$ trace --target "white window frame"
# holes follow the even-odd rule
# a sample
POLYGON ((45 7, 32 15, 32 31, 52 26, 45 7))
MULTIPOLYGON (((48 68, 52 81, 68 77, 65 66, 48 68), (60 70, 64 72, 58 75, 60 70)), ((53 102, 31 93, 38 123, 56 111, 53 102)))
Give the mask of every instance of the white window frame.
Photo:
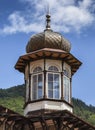
POLYGON ((71 93, 70 82, 70 78, 65 75, 63 77, 63 85, 64 89, 63 90, 64 100, 70 103, 70 93, 71 95, 70 91, 71 93))
POLYGON ((32 81, 31 84, 32 87, 31 88, 32 94, 31 92, 32 96, 31 94, 32 97, 32 100, 35 100, 43 98, 43 94, 44 89, 43 84, 44 84, 43 75, 42 68, 43 67, 38 66, 34 68, 33 71, 32 70, 33 73, 32 72, 31 80, 32 81), (38 75, 42 74, 40 75, 42 75, 42 96, 40 97, 39 98, 38 91, 38 75), (37 80, 36 93, 36 98, 33 97, 33 94, 35 90, 34 89, 34 84, 33 86, 34 81, 33 80, 33 76, 37 76, 37 80), (37 68, 40 67, 41 69, 41 71, 35 72, 33 72, 35 70, 35 68, 37 68))
MULTIPOLYGON (((60 75, 58 67, 54 65, 52 65, 53 64, 49 65, 48 70, 47 70, 48 72, 47 72, 47 96, 48 96, 48 98, 50 98, 50 99, 60 99, 61 96, 61 75, 60 75), (52 91, 53 91, 53 97, 51 98, 49 97, 49 85, 48 82, 49 82, 48 77, 49 74, 53 74, 53 77, 54 77, 54 74, 58 74, 59 75, 59 90, 58 90, 59 91, 59 97, 58 98, 54 97, 54 88, 53 89, 52 91), (55 72, 54 70, 49 70, 50 67, 52 66, 56 67, 58 71, 55 72)), ((53 80, 53 82, 55 81, 53 80)), ((54 86, 53 87, 54 87, 54 86)))

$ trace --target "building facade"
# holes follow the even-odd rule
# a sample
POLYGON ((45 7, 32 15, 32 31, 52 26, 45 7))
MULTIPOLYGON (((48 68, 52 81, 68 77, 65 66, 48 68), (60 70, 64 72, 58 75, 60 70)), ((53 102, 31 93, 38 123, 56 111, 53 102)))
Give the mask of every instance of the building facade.
POLYGON ((72 98, 72 77, 73 75, 77 70, 81 64, 81 62, 70 53, 71 45, 69 41, 65 39, 62 35, 58 33, 53 31, 50 26, 50 15, 46 15, 47 20, 46 18, 47 23, 46 28, 43 32, 32 36, 29 41, 26 47, 26 55, 21 56, 18 60, 15 67, 18 70, 24 73, 25 78, 26 90, 26 94, 24 110, 24 115, 27 116, 36 113, 36 114, 40 114, 40 112, 44 111, 45 113, 53 111, 66 110, 73 112, 73 108, 71 100, 72 98))
POLYGON ((75 57, 70 53, 71 47, 71 45, 69 41, 64 38, 61 34, 53 31, 50 26, 50 16, 48 13, 46 16, 47 25, 46 23, 46 29, 41 33, 33 35, 30 39, 26 47, 26 54, 19 57, 19 58, 15 66, 15 68, 24 74, 25 83, 26 89, 25 99, 24 110, 24 116, 21 115, 1 106, 0 107, 0 130, 54 130, 95 130, 95 127, 91 125, 79 118, 73 114, 72 95, 72 77, 76 71, 77 71, 81 64, 81 62, 75 57))

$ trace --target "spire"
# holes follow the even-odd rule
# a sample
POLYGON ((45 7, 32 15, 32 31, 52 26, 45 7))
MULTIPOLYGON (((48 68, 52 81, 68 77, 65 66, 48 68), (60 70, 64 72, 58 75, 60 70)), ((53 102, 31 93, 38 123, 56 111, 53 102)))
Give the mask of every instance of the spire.
POLYGON ((46 26, 46 30, 51 30, 50 23, 51 19, 49 18, 51 17, 49 13, 46 15, 46 22, 47 22, 46 26))
POLYGON ((49 8, 49 4, 47 8, 46 21, 46 30, 51 30, 50 24, 51 20, 50 17, 51 19, 49 8))

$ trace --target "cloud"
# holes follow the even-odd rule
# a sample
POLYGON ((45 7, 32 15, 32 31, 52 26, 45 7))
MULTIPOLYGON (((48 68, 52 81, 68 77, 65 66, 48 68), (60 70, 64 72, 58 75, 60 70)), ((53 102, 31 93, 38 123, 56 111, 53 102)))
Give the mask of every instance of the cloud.
POLYGON ((0 33, 3 34, 1 33, 6 34, 14 34, 18 32, 21 32, 28 33, 32 31, 33 32, 38 32, 38 30, 42 30, 43 25, 40 24, 38 27, 38 23, 34 22, 33 23, 29 23, 28 20, 26 20, 19 12, 15 12, 11 14, 10 14, 8 18, 9 22, 10 20, 10 25, 5 25, 3 29, 0 29, 0 33))
POLYGON ((64 32, 66 33, 74 31, 79 33, 80 32, 84 29, 90 26, 94 23, 95 19, 94 10, 95 12, 95 4, 94 0, 68 0, 70 1, 64 0, 59 0, 61 1, 55 0, 33 0, 35 1, 27 0, 21 0, 19 1, 23 3, 27 3, 27 11, 25 12, 18 11, 14 12, 8 16, 9 25, 6 24, 1 30, 0 28, 0 33, 9 34, 11 34, 19 32, 29 33, 30 32, 38 32, 43 31, 45 24, 45 16, 47 5, 49 5, 50 6, 51 18, 52 21, 51 24, 53 30, 58 31, 64 32))

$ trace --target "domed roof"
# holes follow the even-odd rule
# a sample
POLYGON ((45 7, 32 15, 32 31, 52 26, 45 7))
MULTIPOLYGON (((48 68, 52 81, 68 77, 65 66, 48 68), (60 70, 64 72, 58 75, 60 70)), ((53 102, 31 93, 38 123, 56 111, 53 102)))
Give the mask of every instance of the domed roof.
POLYGON ((50 20, 50 15, 45 16, 47 17, 47 21, 46 30, 44 32, 40 33, 37 34, 32 36, 29 41, 26 47, 26 51, 27 53, 35 51, 41 49, 46 48, 59 49, 63 50, 67 52, 70 52, 71 46, 69 42, 70 41, 68 41, 60 34, 56 32, 53 32, 51 29, 49 24, 50 20))

